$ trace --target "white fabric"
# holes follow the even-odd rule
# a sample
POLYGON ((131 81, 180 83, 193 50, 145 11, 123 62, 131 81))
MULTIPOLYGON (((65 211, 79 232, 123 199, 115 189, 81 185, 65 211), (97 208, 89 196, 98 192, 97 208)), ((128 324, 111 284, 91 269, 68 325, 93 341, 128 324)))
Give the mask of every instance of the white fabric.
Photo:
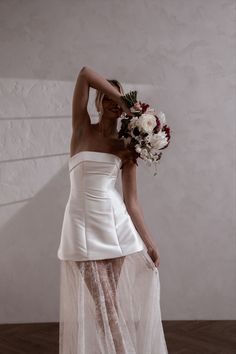
POLYGON ((78 153, 69 159, 69 165, 71 188, 64 215, 60 245, 58 249, 58 257, 61 261, 60 296, 60 321, 59 354, 168 354, 161 320, 159 271, 148 254, 146 246, 134 226, 121 196, 115 188, 115 184, 121 164, 121 160, 118 156, 108 153, 85 151, 78 153))
POLYGON ((60 260, 75 260, 79 261, 86 260, 104 259, 118 257, 130 254, 147 248, 146 247, 141 237, 137 231, 128 212, 121 196, 115 187, 115 184, 121 164, 121 159, 117 156, 113 154, 102 152, 86 151, 82 151, 69 158, 69 167, 71 188, 69 198, 66 205, 62 227, 60 244, 57 255, 60 260))
POLYGON ((160 301, 160 287, 159 272, 146 251, 140 251, 123 257, 101 260, 79 261, 61 261, 60 304, 59 349, 59 354, 168 354, 161 318, 160 301))

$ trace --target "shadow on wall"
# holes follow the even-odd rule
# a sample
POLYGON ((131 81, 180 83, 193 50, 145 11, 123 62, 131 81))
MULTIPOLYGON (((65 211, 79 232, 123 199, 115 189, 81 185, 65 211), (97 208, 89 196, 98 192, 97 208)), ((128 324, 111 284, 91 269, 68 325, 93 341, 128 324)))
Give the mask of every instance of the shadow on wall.
POLYGON ((0 248, 2 250, 0 260, 1 275, 0 276, 1 289, 0 296, 0 301, 2 305, 0 311, 0 323, 48 322, 59 320, 54 314, 57 314, 59 301, 59 263, 54 262, 57 255, 57 245, 59 247, 60 235, 65 205, 69 194, 68 167, 67 166, 58 172, 24 207, 5 224, 1 231, 0 248))

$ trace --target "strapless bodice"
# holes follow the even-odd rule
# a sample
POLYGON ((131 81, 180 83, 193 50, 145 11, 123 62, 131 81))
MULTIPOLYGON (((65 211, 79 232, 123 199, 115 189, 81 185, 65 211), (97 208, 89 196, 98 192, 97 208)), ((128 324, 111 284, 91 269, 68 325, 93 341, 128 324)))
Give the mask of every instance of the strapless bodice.
POLYGON ((135 252, 144 248, 144 244, 133 223, 130 216, 127 211, 126 206, 120 194, 115 187, 115 185, 122 161, 117 155, 103 152, 87 151, 82 151, 69 158, 70 188, 70 195, 65 210, 62 228, 60 245, 58 251, 58 259, 80 260, 113 258, 135 252))
POLYGON ((82 151, 69 158, 69 166, 71 187, 71 191, 77 195, 77 192, 83 191, 86 192, 91 192, 103 195, 109 194, 110 191, 114 188, 118 174, 121 163, 121 159, 116 155, 108 153, 102 152, 86 151, 82 151))

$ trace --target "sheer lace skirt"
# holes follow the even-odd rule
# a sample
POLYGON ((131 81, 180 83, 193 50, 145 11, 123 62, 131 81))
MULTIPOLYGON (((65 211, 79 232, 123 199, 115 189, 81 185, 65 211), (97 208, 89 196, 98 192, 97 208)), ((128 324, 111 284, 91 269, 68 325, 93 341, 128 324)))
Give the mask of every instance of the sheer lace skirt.
POLYGON ((60 293, 59 354, 168 354, 161 320, 160 301, 160 291, 159 272, 145 250, 122 257, 102 260, 78 261, 61 261, 60 293))

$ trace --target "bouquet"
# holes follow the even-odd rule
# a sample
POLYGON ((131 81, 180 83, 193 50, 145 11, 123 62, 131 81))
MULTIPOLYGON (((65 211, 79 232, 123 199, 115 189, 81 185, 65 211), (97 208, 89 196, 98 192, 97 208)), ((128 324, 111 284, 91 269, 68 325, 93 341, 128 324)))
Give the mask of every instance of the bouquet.
POLYGON ((166 118, 164 113, 160 111, 157 112, 146 103, 137 100, 137 91, 130 91, 130 92, 120 97, 130 109, 134 116, 130 116, 124 113, 121 122, 121 127, 118 133, 118 137, 124 140, 125 146, 137 156, 144 160, 148 166, 155 164, 155 170, 154 177, 157 173, 157 164, 162 156, 162 152, 158 152, 158 150, 163 150, 169 145, 170 137, 170 127, 166 123, 166 118))

